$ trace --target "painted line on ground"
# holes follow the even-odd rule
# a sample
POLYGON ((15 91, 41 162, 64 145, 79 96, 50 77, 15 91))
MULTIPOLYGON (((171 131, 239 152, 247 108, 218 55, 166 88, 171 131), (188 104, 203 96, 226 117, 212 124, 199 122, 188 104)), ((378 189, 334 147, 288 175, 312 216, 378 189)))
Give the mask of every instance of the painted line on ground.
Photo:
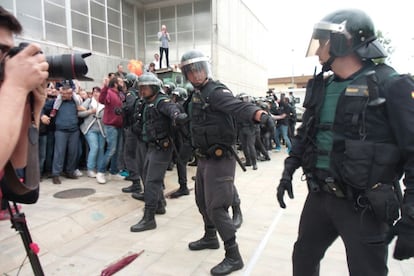
POLYGON ((273 220, 271 225, 266 233, 266 234, 255 251, 252 257, 249 261, 244 271, 243 276, 248 276, 250 275, 263 251, 269 240, 271 235, 274 231, 279 221, 282 216, 283 212, 282 210, 279 210, 275 216, 273 220))

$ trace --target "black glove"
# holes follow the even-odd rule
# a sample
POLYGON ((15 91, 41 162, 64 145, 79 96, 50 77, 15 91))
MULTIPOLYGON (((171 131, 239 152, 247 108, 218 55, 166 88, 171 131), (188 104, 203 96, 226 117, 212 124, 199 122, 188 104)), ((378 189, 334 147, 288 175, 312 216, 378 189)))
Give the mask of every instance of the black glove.
POLYGON ((260 117, 260 123, 266 130, 266 131, 271 133, 274 134, 275 130, 275 123, 272 117, 266 113, 262 113, 260 117))
POLYGON ((403 207, 402 213, 402 217, 395 225, 393 230, 397 237, 396 245, 395 246, 393 256, 395 259, 400 260, 408 259, 414 256, 414 206, 406 208, 403 207))
POLYGON ((292 184, 292 178, 288 176, 283 176, 280 181, 279 185, 277 188, 277 199, 281 208, 286 208, 286 205, 283 198, 284 198, 285 191, 287 191, 289 198, 292 199, 294 198, 292 184))
POLYGON ((174 119, 173 124, 176 125, 182 125, 189 121, 188 115, 185 113, 175 113, 174 115, 174 119))

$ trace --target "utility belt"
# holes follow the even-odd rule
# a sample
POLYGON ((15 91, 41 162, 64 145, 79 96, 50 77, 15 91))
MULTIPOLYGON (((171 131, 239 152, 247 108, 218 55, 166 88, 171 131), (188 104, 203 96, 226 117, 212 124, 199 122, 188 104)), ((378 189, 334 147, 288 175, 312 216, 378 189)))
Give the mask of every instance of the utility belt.
POLYGON ((339 198, 347 198, 347 194, 344 185, 337 180, 333 177, 326 170, 316 169, 314 173, 310 173, 306 174, 306 178, 309 190, 312 192, 318 192, 322 191, 333 195, 339 198))
POLYGON ((222 145, 216 145, 218 144, 210 146, 207 150, 205 150, 198 148, 195 150, 195 154, 197 158, 204 159, 216 159, 216 160, 224 158, 231 158, 233 155, 232 151, 227 147, 222 145))
POLYGON ((374 213, 377 219, 390 225, 392 225, 399 216, 399 206, 401 202, 401 191, 398 191, 399 185, 398 181, 394 183, 383 183, 379 182, 368 189, 364 190, 359 190, 344 184, 334 179, 327 171, 317 169, 312 173, 305 174, 309 190, 312 192, 325 192, 347 200, 354 201, 354 206, 356 210, 370 209, 374 213))
POLYGON ((166 150, 170 148, 172 144, 171 139, 170 141, 169 137, 165 137, 165 138, 154 140, 156 141, 149 142, 147 143, 149 148, 155 148, 159 150, 166 150))

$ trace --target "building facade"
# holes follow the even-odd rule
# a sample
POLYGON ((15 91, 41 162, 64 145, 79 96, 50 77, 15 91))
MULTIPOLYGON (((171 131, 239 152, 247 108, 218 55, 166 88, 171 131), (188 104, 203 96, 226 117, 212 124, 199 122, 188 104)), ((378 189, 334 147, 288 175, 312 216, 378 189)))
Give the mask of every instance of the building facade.
POLYGON ((1 5, 15 15, 23 25, 24 31, 22 36, 16 38, 17 42, 25 41, 39 43, 45 55, 56 55, 77 52, 82 53, 89 52, 93 54, 85 60, 89 69, 88 76, 95 80, 91 82, 81 82, 81 86, 87 89, 102 83, 102 79, 110 72, 115 72, 118 64, 122 64, 126 72, 129 59, 139 60, 146 64, 152 61, 159 48, 157 34, 162 24, 166 25, 171 37, 169 59, 172 66, 179 64, 181 55, 191 49, 198 49, 204 52, 211 60, 214 78, 225 82, 235 93, 246 92, 257 96, 267 90, 267 71, 265 59, 266 46, 256 43, 259 38, 267 37, 267 29, 249 8, 240 0, 87 0, 1 0, 1 5))

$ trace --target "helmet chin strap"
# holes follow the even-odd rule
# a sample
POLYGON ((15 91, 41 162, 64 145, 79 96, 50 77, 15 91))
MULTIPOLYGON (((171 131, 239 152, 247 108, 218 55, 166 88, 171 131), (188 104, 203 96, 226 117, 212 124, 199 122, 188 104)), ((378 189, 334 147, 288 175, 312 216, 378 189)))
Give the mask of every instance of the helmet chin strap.
POLYGON ((322 72, 326 72, 331 70, 331 66, 334 61, 336 57, 334 56, 330 56, 330 57, 322 66, 322 72))

